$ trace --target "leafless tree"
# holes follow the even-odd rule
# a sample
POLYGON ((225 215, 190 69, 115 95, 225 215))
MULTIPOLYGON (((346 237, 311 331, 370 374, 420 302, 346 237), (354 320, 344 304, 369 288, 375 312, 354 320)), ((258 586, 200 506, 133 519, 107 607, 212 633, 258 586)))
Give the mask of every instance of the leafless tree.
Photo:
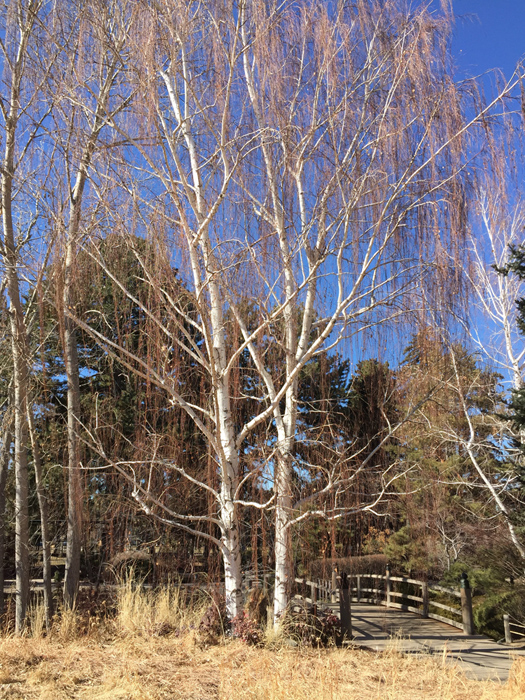
MULTIPOLYGON (((319 511, 331 518, 325 496, 341 486, 322 465, 309 465, 310 478, 319 485, 305 503, 294 499, 295 448, 300 436, 298 387, 302 369, 317 355, 332 351, 340 342, 400 321, 407 310, 417 310, 430 303, 442 308, 452 300, 459 281, 448 256, 461 258, 465 225, 465 165, 471 139, 481 137, 485 121, 499 100, 511 92, 519 76, 506 83, 498 97, 475 112, 465 109, 460 92, 450 76, 450 16, 419 8, 408 14, 394 2, 361 2, 333 9, 326 4, 254 3, 244 0, 235 7, 219 3, 200 5, 162 1, 144 5, 129 33, 140 99, 135 102, 134 120, 111 119, 112 130, 135 149, 115 170, 113 185, 121 210, 107 210, 112 227, 124 236, 146 235, 156 252, 154 269, 134 248, 150 287, 170 308, 169 317, 151 318, 165 337, 165 358, 147 362, 77 317, 77 322, 133 371, 156 383, 183 409, 208 441, 217 466, 219 488, 197 479, 163 454, 160 462, 207 491, 217 503, 213 521, 221 536, 208 535, 220 548, 224 558, 227 604, 231 616, 238 612, 241 576, 238 508, 269 507, 275 512, 275 617, 285 608, 290 577, 290 539, 293 525, 319 511), (188 402, 167 357, 176 350, 186 354, 206 379, 208 392, 201 403, 188 402), (273 486, 274 496, 264 505, 241 497, 247 482, 263 478, 273 486), (193 302, 190 314, 186 297, 177 296, 168 278, 176 264, 193 302), (246 446, 258 430, 267 436, 247 472, 246 446), (249 398, 234 378, 242 361, 252 375, 249 398), (250 400, 253 409, 239 421, 238 404, 250 400), (269 363, 269 348, 278 348, 280 363, 269 363)), ((136 476, 146 457, 117 466, 134 482, 134 495, 145 510, 188 531, 208 516, 169 511, 144 478, 136 476)), ((134 296, 108 269, 96 240, 85 248, 130 297, 134 296)), ((145 315, 153 316, 147 307, 134 299, 145 315)), ((388 488, 388 474, 378 495, 388 488)))
MULTIPOLYGON (((69 607, 74 606, 79 586, 82 516, 84 495, 82 489, 79 445, 80 419, 80 393, 76 327, 69 313, 75 304, 73 285, 77 273, 76 260, 80 244, 85 233, 82 214, 85 207, 85 191, 88 183, 93 160, 103 129, 114 116, 125 107, 130 98, 122 84, 124 62, 123 48, 127 2, 100 2, 93 0, 84 4, 80 12, 70 15, 62 30, 63 36, 62 69, 59 80, 51 88, 56 105, 53 114, 59 151, 63 154, 62 169, 56 176, 66 179, 66 205, 62 202, 56 205, 60 193, 55 193, 53 204, 57 210, 50 210, 49 215, 57 229, 63 232, 62 265, 59 283, 61 290, 59 307, 62 318, 62 337, 68 386, 67 412, 68 430, 68 498, 66 566, 64 584, 64 604, 69 607)), ((63 192, 65 188, 59 187, 57 192, 63 192)))
POLYGON ((30 237, 36 222, 35 211, 17 207, 18 202, 23 199, 20 177, 27 164, 35 138, 39 134, 46 111, 38 104, 40 85, 33 61, 35 46, 41 27, 39 14, 44 6, 42 0, 19 1, 3 3, 1 9, 4 38, 1 44, 3 71, 0 106, 4 136, 1 176, 2 236, 0 252, 5 269, 11 326, 13 361, 14 421, 14 465, 16 477, 16 631, 21 632, 24 624, 29 592, 28 509, 28 403, 29 347, 24 315, 20 274, 21 262, 21 245, 30 237))
POLYGON ((522 156, 521 135, 521 116, 511 113, 507 113, 503 126, 491 132, 487 148, 479 170, 473 197, 475 202, 468 235, 469 265, 464 271, 469 280, 472 309, 466 321, 469 333, 479 352, 491 364, 503 372, 505 380, 516 390, 523 385, 523 376, 525 351, 518 332, 516 300, 525 295, 524 284, 517 276, 502 274, 510 256, 510 246, 522 244, 525 223, 525 194, 521 185, 519 171, 522 156))
MULTIPOLYGON (((504 386, 516 389, 523 387, 525 349, 517 324, 518 313, 515 301, 525 296, 525 285, 517 276, 506 274, 505 269, 511 254, 511 247, 521 245, 525 223, 525 201, 519 173, 521 155, 521 115, 506 110, 502 125, 488 133, 487 146, 480 165, 473 194, 474 202, 467 239, 468 255, 463 271, 469 283, 469 313, 459 319, 483 362, 501 373, 504 386)), ((449 440, 456 439, 468 455, 479 489, 487 494, 486 502, 492 505, 497 517, 504 522, 513 545, 521 558, 525 558, 525 546, 515 526, 512 511, 521 507, 516 471, 503 468, 505 460, 509 465, 522 462, 522 452, 512 441, 523 444, 524 435, 515 430, 511 420, 505 420, 505 406, 494 404, 491 416, 472 415, 465 398, 466 389, 460 382, 455 353, 452 347, 451 356, 454 361, 454 375, 451 380, 457 395, 461 412, 469 426, 468 434, 461 438, 450 431, 449 440), (484 456, 497 446, 501 449, 501 471, 488 466, 484 456), (481 437, 477 428, 480 420, 486 420, 485 430, 481 437)))

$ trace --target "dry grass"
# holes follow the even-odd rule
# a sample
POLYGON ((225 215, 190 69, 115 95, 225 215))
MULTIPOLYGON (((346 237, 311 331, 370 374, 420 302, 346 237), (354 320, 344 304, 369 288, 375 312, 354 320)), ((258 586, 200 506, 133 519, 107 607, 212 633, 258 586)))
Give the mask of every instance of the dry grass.
POLYGON ((111 643, 92 642, 89 638, 64 642, 54 638, 10 638, 0 641, 0 698, 52 700, 197 700, 506 700, 525 698, 525 663, 516 661, 512 677, 506 685, 467 680, 458 669, 449 666, 443 667, 438 660, 399 656, 396 652, 376 654, 360 650, 332 650, 324 651, 255 649, 234 641, 208 649, 200 647, 192 636, 182 638, 128 637, 115 638, 111 643))
POLYGON ((166 587, 148 591, 136 586, 130 579, 121 586, 117 600, 117 625, 120 631, 129 634, 166 634, 173 631, 186 630, 198 624, 208 602, 204 599, 186 601, 184 590, 176 586, 166 587))
POLYGON ((508 684, 467 680, 461 670, 436 657, 420 658, 399 655, 395 649, 383 654, 356 649, 307 650, 282 646, 272 637, 270 648, 252 648, 235 640, 207 648, 192 627, 200 611, 184 606, 179 592, 142 593, 127 585, 119 595, 116 620, 87 626, 70 616, 57 623, 49 636, 44 638, 41 611, 33 610, 35 637, 6 637, 0 640, 0 698, 37 700, 419 700, 525 700, 525 658, 516 662, 508 684))

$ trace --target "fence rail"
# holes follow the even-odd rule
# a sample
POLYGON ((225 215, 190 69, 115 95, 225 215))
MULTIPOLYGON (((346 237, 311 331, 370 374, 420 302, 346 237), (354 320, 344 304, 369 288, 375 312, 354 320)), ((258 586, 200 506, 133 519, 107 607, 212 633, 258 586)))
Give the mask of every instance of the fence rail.
MULTIPOLYGON (((459 628, 471 636, 474 632, 471 591, 466 573, 462 575, 460 590, 456 590, 425 581, 401 576, 391 576, 388 567, 385 574, 359 574, 346 578, 343 586, 341 577, 337 577, 334 571, 331 580, 295 578, 296 596, 313 607, 316 614, 317 607, 339 603, 341 615, 346 614, 341 607, 342 590, 348 591, 348 606, 353 602, 365 602, 417 613, 424 618, 432 618, 459 628)), ((525 638, 525 628, 522 634, 525 638)))
POLYGON ((516 622, 511 620, 509 615, 505 614, 503 617, 504 622, 505 638, 505 642, 509 644, 513 643, 515 641, 521 641, 525 636, 525 624, 516 622), (515 639, 515 637, 519 637, 520 639, 515 639))

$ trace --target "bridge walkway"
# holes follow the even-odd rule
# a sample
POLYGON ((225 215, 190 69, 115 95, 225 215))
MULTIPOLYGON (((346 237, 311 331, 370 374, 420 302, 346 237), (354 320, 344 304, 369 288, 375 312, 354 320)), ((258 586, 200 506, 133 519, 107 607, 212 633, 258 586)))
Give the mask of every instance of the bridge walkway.
MULTIPOLYGON (((518 658, 525 658, 525 650, 501 645, 489 638, 482 635, 465 635, 460 629, 432 619, 424 619, 413 613, 364 603, 352 603, 351 609, 353 644, 377 651, 385 651, 393 648, 403 653, 440 655, 448 663, 458 663, 468 677, 477 680, 492 680, 507 681, 513 661, 518 658)), ((338 615, 338 605, 333 604, 324 606, 332 609, 338 615)))

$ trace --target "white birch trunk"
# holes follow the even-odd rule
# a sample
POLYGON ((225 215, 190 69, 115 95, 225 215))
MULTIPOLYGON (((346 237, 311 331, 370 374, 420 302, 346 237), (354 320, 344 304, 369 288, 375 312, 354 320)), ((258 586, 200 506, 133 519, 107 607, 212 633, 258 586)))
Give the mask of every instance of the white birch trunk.
POLYGON ((221 519, 223 523, 223 530, 221 538, 223 560, 224 564, 225 590, 225 601, 227 614, 230 620, 238 614, 242 608, 241 588, 242 580, 241 559, 239 535, 238 521, 235 515, 235 509, 231 498, 227 498, 228 505, 223 507, 221 515, 221 519))
POLYGON ((276 468, 276 480, 275 484, 276 496, 275 525, 275 543, 274 547, 275 563, 274 615, 274 624, 278 626, 280 618, 287 607, 291 572, 290 531, 290 526, 292 502, 291 490, 292 484, 292 467, 289 455, 281 455, 278 460, 276 468))
POLYGON ((24 628, 29 595, 29 529, 28 506, 28 435, 27 414, 29 362, 29 351, 18 272, 19 254, 15 238, 13 218, 13 192, 15 173, 15 157, 17 128, 21 110, 20 96, 28 43, 39 7, 39 3, 32 0, 25 9, 21 6, 16 7, 17 35, 16 56, 6 71, 9 81, 8 110, 2 109, 5 119, 4 152, 1 174, 1 192, 3 243, 2 255, 6 269, 7 289, 10 303, 9 307, 13 358, 14 422, 14 463, 16 491, 15 502, 15 552, 16 588, 15 632, 20 635, 24 628))
MULTIPOLYGON (((242 579, 239 525, 234 502, 239 481, 239 455, 236 447, 234 427, 232 420, 230 400, 230 375, 227 369, 226 340, 222 307, 219 287, 213 279, 213 271, 208 281, 211 301, 210 325, 212 330, 211 338, 215 391, 217 442, 219 449, 218 457, 221 469, 220 517, 221 523, 221 538, 225 580, 226 607, 229 618, 233 619, 241 610, 241 591, 242 579)), ((214 271, 214 261, 208 246, 207 234, 204 234, 204 252, 208 270, 214 271)))
MULTIPOLYGON (((235 505, 235 501, 239 480, 239 454, 231 412, 230 396, 232 392, 227 348, 226 327, 223 308, 225 300, 221 288, 221 267, 216 258, 209 232, 210 209, 215 209, 207 204, 204 184, 201 175, 200 155, 192 129, 189 112, 193 97, 191 90, 191 69, 187 59, 183 41, 180 45, 182 71, 185 82, 181 101, 176 82, 167 72, 159 72, 166 87, 173 114, 179 125, 189 159, 188 173, 184 175, 187 200, 197 220, 197 231, 192 230, 186 223, 184 227, 190 256, 190 264, 197 296, 200 300, 204 332, 209 360, 214 408, 216 436, 215 447, 221 474, 220 501, 221 541, 224 566, 227 614, 232 620, 241 610, 241 588, 242 580, 239 526, 235 505), (209 294, 209 306, 207 309, 205 296, 209 294)), ((223 151, 224 180, 223 188, 229 180, 229 167, 223 151)), ((175 155, 176 149, 168 132, 166 134, 175 155)), ((177 166, 182 174, 181 161, 175 156, 177 166)), ((225 136, 222 132, 221 144, 224 148, 225 136)), ((181 210, 181 219, 185 222, 186 218, 181 210)), ((220 194, 215 206, 220 203, 220 194)))
POLYGON ((52 591, 51 568, 51 541, 49 529, 48 501, 43 478, 41 461, 40 448, 38 443, 34 425, 34 420, 32 409, 28 407, 28 424, 33 455, 33 459, 38 500, 40 513, 42 545, 44 602, 46 621, 46 628, 49 632, 51 626, 54 610, 52 591))
POLYGON ((29 595, 29 565, 28 472, 27 449, 28 432, 27 427, 28 348, 23 310, 17 269, 18 257, 15 241, 12 212, 12 190, 13 186, 15 138, 18 109, 18 94, 12 100, 10 116, 5 135, 5 149, 2 179, 2 218, 8 295, 10 300, 9 308, 13 359, 14 422, 14 438, 15 442, 14 463, 16 491, 15 500, 15 547, 16 595, 15 632, 21 633, 24 627, 29 595))
POLYGON ((63 302, 66 313, 64 319, 64 352, 68 389, 67 393, 68 477, 67 543, 66 548, 66 563, 64 585, 64 604, 70 608, 74 606, 78 590, 80 575, 81 532, 82 524, 82 509, 83 505, 81 481, 78 432, 80 409, 79 371, 75 329, 73 321, 68 317, 67 312, 72 302, 71 288, 74 257, 74 240, 69 239, 67 244, 66 251, 64 291, 63 302))

